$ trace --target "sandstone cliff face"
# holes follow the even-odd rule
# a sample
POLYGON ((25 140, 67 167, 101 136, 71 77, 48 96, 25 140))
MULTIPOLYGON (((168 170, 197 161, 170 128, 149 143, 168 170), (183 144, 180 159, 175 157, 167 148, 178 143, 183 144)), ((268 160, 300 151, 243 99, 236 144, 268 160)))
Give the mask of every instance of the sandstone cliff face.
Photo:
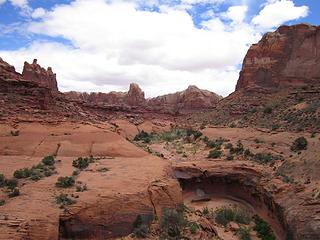
POLYGON ((50 88, 52 91, 57 92, 58 90, 56 76, 57 75, 52 72, 51 66, 46 70, 43 68, 38 64, 36 58, 31 65, 25 61, 22 75, 23 79, 35 82, 42 86, 50 88))
POLYGON ((222 99, 222 97, 212 92, 206 90, 202 90, 194 86, 190 86, 184 91, 175 93, 157 97, 149 100, 148 102, 150 106, 161 107, 165 109, 172 109, 179 110, 184 109, 188 110, 207 109, 213 108, 218 101, 222 99))
POLYGON ((14 79, 18 80, 21 79, 21 75, 15 71, 15 70, 14 66, 12 66, 6 62, 1 59, 3 58, 0 58, 0 78, 5 80, 8 79, 14 79))
POLYGON ((236 88, 238 90, 253 87, 280 88, 288 86, 292 87, 310 84, 319 84, 320 80, 320 26, 313 26, 304 24, 289 26, 280 26, 275 32, 265 34, 263 38, 258 43, 251 46, 244 60, 242 70, 236 88))

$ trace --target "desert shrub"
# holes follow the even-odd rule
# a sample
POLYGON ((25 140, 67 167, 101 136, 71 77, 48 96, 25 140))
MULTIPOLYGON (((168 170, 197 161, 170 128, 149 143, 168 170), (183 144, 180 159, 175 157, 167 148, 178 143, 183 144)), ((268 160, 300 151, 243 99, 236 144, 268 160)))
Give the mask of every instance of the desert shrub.
POLYGON ((193 128, 188 128, 186 131, 187 136, 191 136, 193 135, 195 139, 197 139, 202 136, 202 133, 200 131, 192 129, 193 128))
POLYGON ((89 166, 89 164, 93 162, 94 161, 93 158, 89 157, 91 158, 85 157, 79 157, 78 159, 74 160, 72 164, 74 168, 75 167, 81 170, 83 170, 89 166))
POLYGON ((20 132, 19 130, 11 130, 10 132, 11 136, 19 136, 20 132))
POLYGON ((315 138, 316 137, 316 133, 314 132, 311 134, 311 138, 315 138))
POLYGON ((252 154, 251 151, 248 149, 247 148, 244 152, 244 155, 246 158, 251 157, 253 156, 253 152, 252 154))
POLYGON ((221 148, 222 144, 227 141, 229 140, 224 139, 220 137, 221 138, 210 140, 208 138, 204 138, 203 140, 205 143, 207 147, 212 148, 221 148))
POLYGON ((197 233, 199 229, 199 225, 195 222, 190 222, 188 223, 191 234, 196 234, 197 233))
POLYGON ((214 213, 215 217, 215 221, 219 224, 224 225, 222 226, 227 226, 228 223, 232 221, 242 224, 249 224, 251 220, 251 218, 250 214, 246 211, 242 209, 226 207, 221 207, 223 208, 218 208, 214 213))
POLYGON ((233 144, 232 143, 228 143, 224 145, 225 149, 232 149, 233 148, 233 144))
POLYGON ((297 151, 305 150, 307 149, 308 141, 307 142, 306 138, 302 137, 298 137, 300 138, 294 139, 296 140, 292 143, 291 150, 296 152, 297 151))
POLYGON ((163 133, 160 135, 160 139, 167 142, 171 142, 177 139, 179 139, 187 136, 187 132, 186 129, 173 128, 172 130, 171 128, 171 131, 163 133))
POLYGON ((22 168, 24 169, 19 169, 14 172, 13 176, 18 179, 25 178, 29 178, 32 172, 31 170, 27 168, 22 168))
POLYGON ((242 143, 240 142, 242 141, 238 141, 237 144, 237 146, 236 147, 232 147, 230 150, 230 154, 232 154, 241 155, 244 151, 244 147, 242 143))
POLYGON ((17 187, 18 183, 19 182, 15 179, 6 179, 5 182, 5 187, 6 185, 8 189, 13 190, 17 187))
POLYGON ((145 143, 150 143, 152 139, 152 136, 143 130, 141 131, 135 136, 134 141, 143 141, 145 143))
POLYGON ((73 177, 74 175, 74 177, 79 175, 80 174, 80 170, 74 170, 72 174, 73 177))
POLYGON ((256 142, 254 143, 260 144, 258 143, 263 143, 264 141, 258 138, 257 137, 254 141, 256 142))
POLYGON ((10 199, 11 198, 16 197, 20 195, 20 191, 19 188, 16 187, 10 191, 8 195, 10 199))
POLYGON ((76 188, 76 192, 83 192, 88 190, 88 188, 86 184, 81 185, 83 184, 79 185, 77 185, 76 188))
POLYGON ((138 238, 147 238, 147 236, 149 232, 149 227, 147 225, 143 224, 142 225, 136 228, 134 228, 133 233, 134 236, 138 238))
POLYGON ((60 204, 60 208, 65 208, 63 207, 68 206, 74 204, 76 201, 68 196, 68 194, 61 193, 60 195, 56 196, 56 202, 59 206, 60 204))
POLYGON ((161 237, 168 239, 178 239, 181 237, 183 229, 185 228, 188 222, 183 213, 178 211, 174 209, 164 209, 160 224, 161 237))
POLYGON ((279 129, 280 127, 280 125, 278 124, 273 124, 271 127, 272 130, 274 131, 279 129))
POLYGON ((1 199, 0 200, 0 206, 3 206, 5 204, 5 200, 1 199))
POLYGON ((222 151, 221 150, 213 149, 215 150, 211 150, 208 155, 208 158, 217 159, 215 158, 220 158, 222 155, 222 151))
POLYGON ((276 240, 276 238, 269 224, 262 219, 258 216, 255 216, 254 222, 255 220, 255 225, 253 229, 257 232, 257 235, 260 239, 265 240, 276 240))
POLYGON ((234 160, 234 156, 230 154, 226 157, 226 161, 227 160, 229 161, 234 160))
POLYGON ((0 188, 4 187, 6 184, 6 180, 3 174, 0 174, 0 188))
POLYGON ((204 215, 208 215, 209 214, 209 210, 207 206, 205 206, 202 210, 202 214, 204 215))
POLYGON ((62 188, 66 188, 74 186, 75 182, 74 178, 72 177, 67 176, 65 177, 59 177, 56 183, 56 186, 62 188))
POLYGON ((149 227, 145 224, 143 222, 142 216, 140 215, 138 215, 135 220, 133 224, 133 235, 138 238, 146 238, 149 232, 149 227))
POLYGON ((270 153, 258 153, 254 155, 253 154, 252 160, 257 162, 261 164, 267 164, 272 162, 276 160, 278 160, 281 158, 278 156, 273 155, 270 153))
POLYGON ((55 160, 53 156, 47 156, 42 159, 42 163, 47 166, 53 166, 55 164, 55 160))
POLYGON ((271 114, 273 110, 271 106, 267 106, 263 109, 263 113, 266 114, 271 114))
POLYGON ((237 230, 237 235, 239 236, 240 240, 251 240, 250 231, 250 229, 249 228, 241 227, 237 230))

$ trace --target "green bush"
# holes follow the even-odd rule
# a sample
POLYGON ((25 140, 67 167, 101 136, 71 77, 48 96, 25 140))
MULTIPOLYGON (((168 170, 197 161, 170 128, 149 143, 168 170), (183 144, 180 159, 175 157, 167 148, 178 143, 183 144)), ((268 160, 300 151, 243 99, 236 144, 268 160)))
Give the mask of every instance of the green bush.
POLYGON ((77 185, 76 188, 76 192, 83 192, 88 190, 87 185, 85 184, 83 185, 77 185))
POLYGON ((5 185, 9 188, 7 189, 13 190, 17 187, 18 183, 19 182, 15 179, 6 179, 5 181, 5 185))
POLYGON ((296 139, 295 140, 292 145, 291 148, 291 150, 296 152, 297 151, 306 150, 307 148, 308 142, 306 138, 304 137, 300 137, 296 139))
POLYGON ((187 225, 188 222, 183 213, 178 211, 174 209, 164 209, 160 224, 161 237, 165 238, 166 239, 170 238, 175 239, 179 239, 182 235, 183 230, 187 225))
POLYGON ((230 154, 232 154, 241 155, 244 151, 244 147, 242 143, 240 142, 242 141, 238 141, 237 144, 237 146, 235 147, 230 148, 230 154))
POLYGON ((266 114, 271 114, 273 110, 272 107, 268 106, 264 108, 263 113, 266 114))
POLYGON ((191 136, 193 135, 195 139, 197 139, 202 136, 202 133, 201 132, 197 130, 193 130, 192 128, 188 128, 186 131, 187 136, 191 136))
POLYGON ((253 229, 257 232, 257 236, 262 240, 276 240, 276 238, 269 224, 262 219, 258 216, 255 216, 254 221, 255 221, 255 225, 253 229))
POLYGON ((143 141, 145 143, 150 143, 152 139, 152 136, 143 130, 141 131, 135 136, 134 141, 143 141))
POLYGON ((145 224, 143 222, 142 216, 140 215, 138 215, 135 220, 133 224, 133 235, 138 238, 146 238, 149 232, 149 227, 145 224))
POLYGON ((59 206, 60 204, 60 208, 65 208, 63 207, 71 205, 75 203, 76 203, 76 201, 68 196, 67 194, 61 193, 60 195, 56 196, 56 202, 59 206))
POLYGON ((227 226, 228 223, 232 221, 242 224, 249 224, 251 220, 251 218, 250 214, 246 211, 242 209, 226 207, 221 207, 223 208, 219 208, 214 212, 215 216, 215 221, 219 224, 225 226, 227 226))
POLYGON ((195 222, 189 222, 189 227, 191 234, 196 234, 197 233, 199 229, 199 225, 195 222))
POLYGON ((250 231, 250 229, 249 228, 241 227, 237 230, 237 235, 239 236, 240 240, 251 240, 250 231))
POLYGON ((6 183, 6 180, 3 174, 0 174, 0 188, 5 187, 6 183))
POLYGON ((171 131, 160 134, 160 139, 166 142, 171 142, 175 140, 183 138, 187 136, 187 132, 186 129, 174 128, 172 128, 171 131))
POLYGON ((72 178, 74 177, 65 176, 67 177, 59 177, 56 183, 56 186, 62 188, 68 188, 74 186, 75 182, 76 181, 72 178))
POLYGON ((254 155, 253 156, 253 160, 261 164, 267 164, 272 162, 276 160, 278 160, 281 158, 278 156, 276 156, 269 153, 258 153, 254 155))
POLYGON ((208 158, 217 159, 215 158, 220 158, 222 155, 222 151, 221 150, 213 149, 215 150, 211 150, 208 155, 208 158))
POLYGON ((0 206, 3 206, 5 204, 5 200, 1 199, 0 200, 0 206))
POLYGON ((27 168, 22 168, 24 169, 19 169, 14 172, 13 176, 18 179, 27 178, 29 178, 32 172, 31 170, 27 168))
POLYGON ((234 160, 234 156, 232 155, 228 155, 226 158, 226 160, 230 161, 233 160, 234 160))
POLYGON ((209 214, 209 210, 207 206, 203 208, 202 211, 203 216, 204 215, 208 215, 209 214))
POLYGON ((207 147, 212 148, 221 148, 221 147, 223 143, 229 141, 225 139, 224 139, 220 137, 221 138, 210 140, 208 138, 204 138, 203 140, 207 147))
POLYGON ((74 160, 72 164, 74 168, 75 167, 81 170, 83 170, 89 166, 89 164, 93 162, 94 161, 93 158, 90 158, 84 157, 85 158, 81 157, 77 158, 79 159, 74 160))
POLYGON ((55 160, 53 156, 46 156, 46 157, 42 159, 42 163, 47 166, 53 166, 55 164, 55 160))

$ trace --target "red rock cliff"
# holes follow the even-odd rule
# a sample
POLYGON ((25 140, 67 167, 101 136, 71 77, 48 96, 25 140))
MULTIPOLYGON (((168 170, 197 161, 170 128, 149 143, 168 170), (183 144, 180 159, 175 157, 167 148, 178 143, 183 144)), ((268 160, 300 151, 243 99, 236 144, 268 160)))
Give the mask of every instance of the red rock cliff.
POLYGON ((36 58, 31 65, 25 61, 22 75, 25 80, 32 81, 37 83, 42 86, 44 86, 49 88, 54 92, 58 91, 56 76, 52 71, 51 67, 50 67, 46 70, 43 68, 38 64, 36 58))
POLYGON ((275 32, 265 34, 262 39, 258 43, 251 46, 244 60, 242 70, 235 90, 244 89, 250 87, 262 87, 271 88, 291 86, 299 86, 309 84, 316 84, 320 83, 320 26, 313 26, 306 24, 300 24, 291 26, 280 26, 275 32))

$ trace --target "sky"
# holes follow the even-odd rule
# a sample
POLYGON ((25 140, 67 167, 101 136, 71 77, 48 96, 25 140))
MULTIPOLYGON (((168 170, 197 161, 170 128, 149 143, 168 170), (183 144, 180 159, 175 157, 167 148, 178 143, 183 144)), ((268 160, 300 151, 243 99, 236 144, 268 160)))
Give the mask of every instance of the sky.
POLYGON ((234 91, 244 57, 250 45, 259 41, 264 33, 271 31, 284 24, 290 25, 302 22, 320 26, 320 0, 314 0, 129 0, 0 0, 0 57, 16 67, 17 71, 21 73, 24 61, 32 62, 35 57, 41 66, 46 67, 51 66, 56 74, 60 91, 78 91, 95 92, 126 91, 131 82, 138 83, 148 97, 184 90, 191 84, 225 96, 234 91))

